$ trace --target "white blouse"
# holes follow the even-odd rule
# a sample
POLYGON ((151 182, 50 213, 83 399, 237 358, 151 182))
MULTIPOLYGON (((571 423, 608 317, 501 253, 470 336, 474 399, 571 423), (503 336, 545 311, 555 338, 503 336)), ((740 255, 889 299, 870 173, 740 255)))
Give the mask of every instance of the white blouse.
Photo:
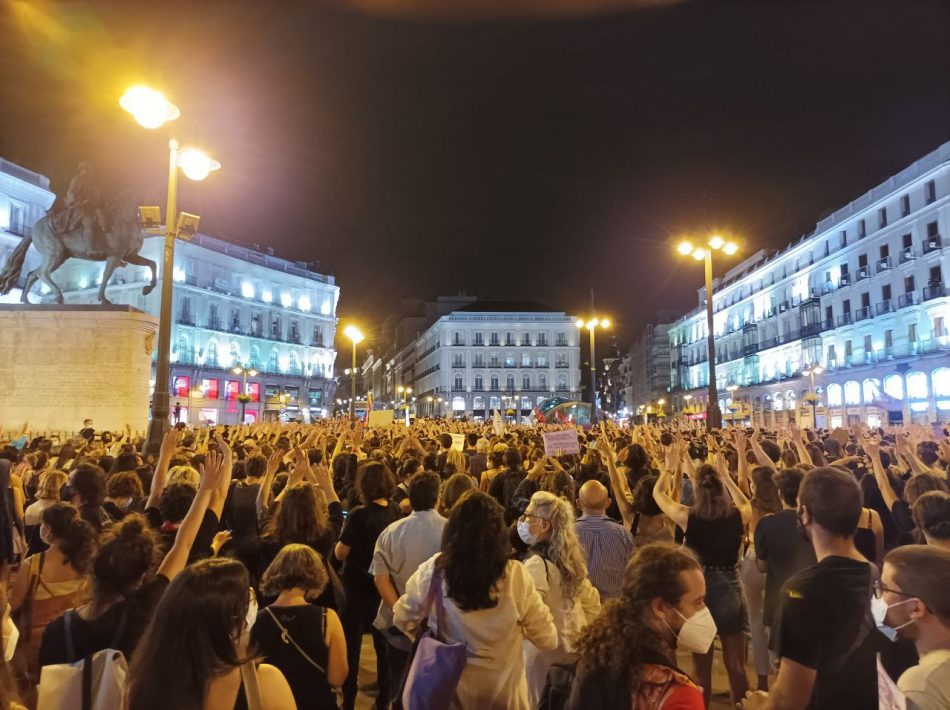
MULTIPOLYGON (((504 574, 497 584, 494 594, 498 604, 492 608, 467 611, 460 609, 447 594, 446 583, 442 581, 444 604, 445 628, 438 628, 440 638, 449 643, 465 643, 468 656, 451 708, 478 710, 530 710, 525 673, 522 645, 525 640, 541 649, 554 650, 558 644, 557 632, 551 614, 523 565, 515 561, 509 561, 504 574)), ((421 564, 408 581, 405 593, 394 606, 394 624, 412 638, 422 619, 422 612, 438 554, 421 564)), ((431 628, 435 629, 436 613, 434 606, 429 615, 431 628)))

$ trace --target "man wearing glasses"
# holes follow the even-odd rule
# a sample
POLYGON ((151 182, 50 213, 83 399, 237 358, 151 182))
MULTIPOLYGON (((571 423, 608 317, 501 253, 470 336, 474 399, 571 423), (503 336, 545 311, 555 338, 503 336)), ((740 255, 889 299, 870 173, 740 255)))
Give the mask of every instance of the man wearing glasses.
POLYGON ((950 552, 928 545, 909 545, 894 549, 885 557, 881 580, 875 583, 872 609, 878 626, 887 637, 892 639, 901 638, 913 641, 920 659, 919 664, 905 671, 900 677, 897 686, 917 710, 943 710, 950 707, 950 590, 950 552))

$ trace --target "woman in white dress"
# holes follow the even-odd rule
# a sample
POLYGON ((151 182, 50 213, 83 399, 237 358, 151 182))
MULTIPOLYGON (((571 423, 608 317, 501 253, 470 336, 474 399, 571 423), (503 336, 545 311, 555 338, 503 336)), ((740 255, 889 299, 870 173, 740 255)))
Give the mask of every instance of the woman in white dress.
POLYGON ((510 546, 503 510, 493 498, 480 491, 472 490, 464 494, 453 508, 443 534, 442 551, 422 564, 407 582, 406 591, 393 608, 395 626, 413 638, 419 625, 427 621, 444 642, 466 644, 468 658, 450 708, 478 710, 530 710, 521 643, 526 640, 545 650, 557 649, 557 633, 551 614, 523 565, 508 558, 510 546), (423 616, 431 579, 436 572, 441 575, 441 585, 444 601, 444 627, 436 628, 436 612, 433 606, 426 621, 423 616))
POLYGON ((542 650, 527 642, 523 645, 530 707, 537 707, 551 665, 567 659, 582 631, 599 613, 601 608, 599 593, 589 580, 585 560, 576 535, 574 510, 568 501, 549 492, 541 491, 534 493, 524 513, 518 521, 518 534, 525 543, 531 546, 524 564, 542 598, 550 610, 558 633, 558 647, 553 650, 542 650))

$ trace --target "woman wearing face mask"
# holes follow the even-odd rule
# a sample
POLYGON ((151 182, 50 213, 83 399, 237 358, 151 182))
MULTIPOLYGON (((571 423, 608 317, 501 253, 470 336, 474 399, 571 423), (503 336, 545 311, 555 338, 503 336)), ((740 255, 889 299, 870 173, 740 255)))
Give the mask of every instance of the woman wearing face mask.
POLYGON ((57 503, 42 511, 39 535, 50 549, 26 559, 11 591, 11 605, 14 611, 24 610, 20 623, 21 629, 19 650, 26 662, 27 673, 31 685, 35 685, 39 675, 38 661, 40 645, 46 625, 62 613, 78 604, 87 591, 86 586, 96 542, 96 534, 90 525, 79 517, 78 512, 71 504, 57 503))
POLYGON ((264 664, 256 667, 248 650, 249 617, 256 618, 256 601, 253 605, 247 569, 237 560, 218 558, 203 560, 189 566, 170 584, 145 631, 129 673, 128 707, 143 710, 178 708, 209 710, 260 708, 264 710, 296 710, 296 704, 292 692, 284 676, 276 667, 264 664))
MULTIPOLYGON (((696 552, 703 566, 707 592, 706 602, 717 627, 722 644, 724 663, 729 680, 732 703, 737 703, 743 698, 748 688, 745 666, 748 623, 745 598, 739 581, 738 565, 744 526, 751 522, 752 510, 749 501, 729 475, 720 455, 717 465, 704 464, 697 469, 695 475, 694 504, 689 507, 673 500, 671 473, 665 468, 652 493, 658 505, 685 533, 685 544, 696 552)), ((702 686, 707 705, 711 694, 713 649, 705 653, 693 653, 694 675, 702 686)))
POLYGON ((566 500, 546 491, 538 491, 532 496, 524 514, 519 519, 517 527, 519 538, 530 546, 524 565, 551 614, 558 632, 558 647, 552 651, 542 651, 529 642, 524 642, 524 652, 530 707, 537 707, 551 664, 564 660, 573 649, 584 628, 596 617, 600 610, 600 596, 588 578, 586 565, 574 527, 574 511, 566 500))
POLYGON ((693 551, 667 543, 651 543, 637 550, 627 565, 621 597, 607 602, 600 615, 586 630, 578 645, 577 673, 566 706, 566 710, 660 710, 674 707, 678 710, 701 710, 705 707, 702 692, 676 664, 676 649, 704 654, 711 646, 716 634, 715 625, 704 603, 705 587, 703 570, 693 551))

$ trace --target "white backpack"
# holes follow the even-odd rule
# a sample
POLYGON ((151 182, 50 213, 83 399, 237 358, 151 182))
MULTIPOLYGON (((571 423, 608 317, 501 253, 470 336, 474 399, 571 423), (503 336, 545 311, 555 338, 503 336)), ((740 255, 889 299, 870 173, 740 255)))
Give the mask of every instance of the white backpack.
MULTIPOLYGON (((123 705, 128 673, 128 665, 123 653, 114 649, 104 649, 73 662, 42 667, 39 681, 37 710, 61 710, 65 709, 88 710, 118 710, 123 705)), ((64 616, 67 655, 71 659, 76 657, 72 636, 71 623, 76 610, 68 610, 64 616)), ((117 645, 125 626, 125 614, 123 614, 113 645, 117 645)))

